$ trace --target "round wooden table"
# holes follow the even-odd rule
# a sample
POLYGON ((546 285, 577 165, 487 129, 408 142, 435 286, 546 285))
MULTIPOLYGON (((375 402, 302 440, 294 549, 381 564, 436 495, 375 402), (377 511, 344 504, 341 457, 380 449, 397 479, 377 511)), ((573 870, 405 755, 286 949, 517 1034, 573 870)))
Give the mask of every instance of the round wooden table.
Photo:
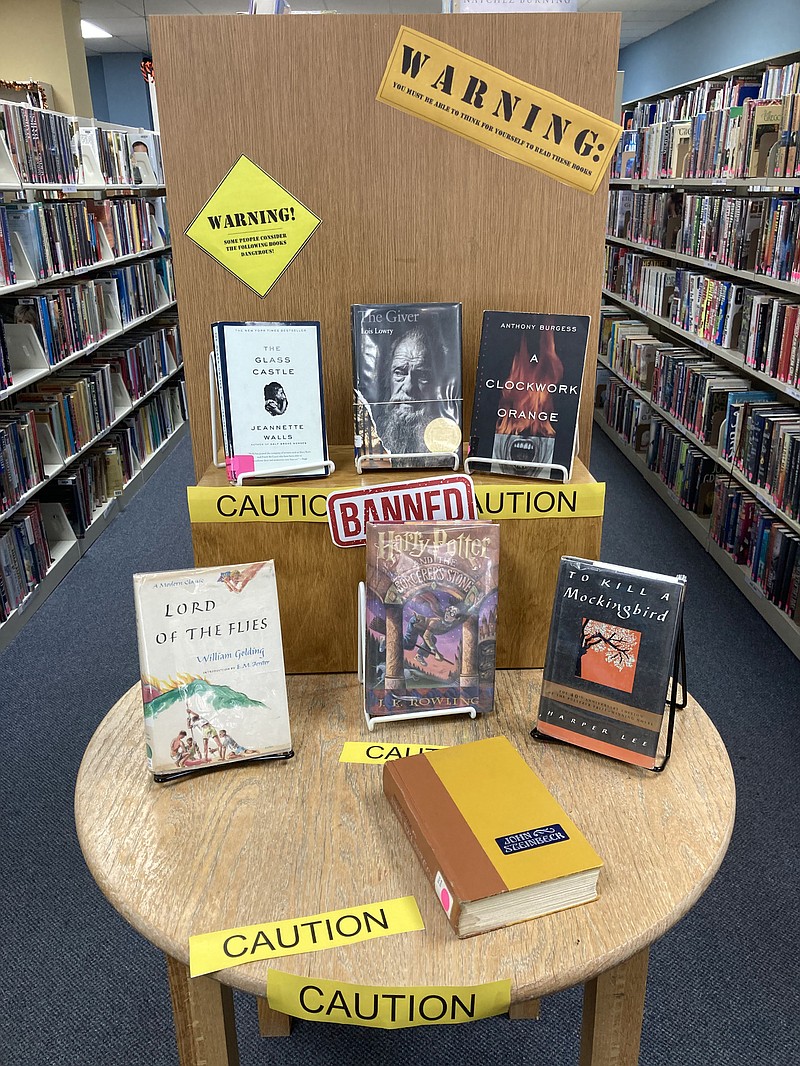
POLYGON ((736 794, 729 758, 715 727, 693 699, 677 717, 672 759, 663 774, 654 774, 571 747, 534 741, 529 735, 538 701, 540 671, 499 672, 495 713, 478 719, 455 718, 381 724, 369 735, 361 712, 358 682, 353 675, 292 675, 288 684, 295 758, 285 762, 247 764, 163 785, 154 784, 146 768, 140 690, 136 685, 111 709, 89 743, 77 779, 75 805, 78 835, 89 869, 109 901, 130 924, 166 954, 181 1063, 232 1066, 238 1063, 231 986, 259 996, 259 1017, 264 1035, 288 1032, 288 1019, 270 1010, 264 998, 270 963, 257 961, 194 979, 188 977, 188 939, 191 934, 301 917, 413 894, 419 905, 426 929, 275 960, 283 972, 366 985, 464 986, 511 978, 513 1013, 530 1016, 539 997, 583 982, 585 986, 580 1066, 633 1066, 638 1060, 649 945, 676 923, 703 893, 723 859, 733 827, 736 794), (344 741, 451 745, 496 734, 510 737, 605 860, 596 902, 465 940, 456 938, 382 790, 380 766, 338 762, 344 741))

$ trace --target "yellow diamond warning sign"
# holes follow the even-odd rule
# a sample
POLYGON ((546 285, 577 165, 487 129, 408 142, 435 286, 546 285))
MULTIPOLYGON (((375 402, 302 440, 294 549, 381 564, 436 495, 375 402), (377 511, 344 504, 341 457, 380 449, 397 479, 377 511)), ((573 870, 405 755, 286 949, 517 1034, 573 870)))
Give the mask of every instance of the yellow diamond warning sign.
POLYGON ((247 157, 242 154, 187 229, 185 235, 263 298, 313 234, 321 220, 269 175, 247 157))

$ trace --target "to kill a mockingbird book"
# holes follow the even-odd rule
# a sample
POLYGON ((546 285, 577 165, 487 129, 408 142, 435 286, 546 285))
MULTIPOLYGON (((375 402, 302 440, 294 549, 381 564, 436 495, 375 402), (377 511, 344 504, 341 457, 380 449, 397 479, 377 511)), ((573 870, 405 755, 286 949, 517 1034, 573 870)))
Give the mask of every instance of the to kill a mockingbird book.
POLYGON ((542 734, 652 770, 658 765, 660 739, 684 603, 685 579, 571 557, 562 557, 556 590, 536 730, 542 734))

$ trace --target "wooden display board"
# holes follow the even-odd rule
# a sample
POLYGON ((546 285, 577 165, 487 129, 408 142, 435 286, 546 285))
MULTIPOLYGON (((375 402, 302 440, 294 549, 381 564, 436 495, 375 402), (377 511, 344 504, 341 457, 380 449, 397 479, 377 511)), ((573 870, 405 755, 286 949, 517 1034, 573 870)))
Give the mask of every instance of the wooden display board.
MULTIPOLYGON (((607 179, 594 196, 557 182, 532 168, 503 158, 458 136, 375 100, 400 25, 408 25, 524 81, 607 118, 613 117, 620 16, 603 14, 274 17, 153 17, 151 25, 195 466, 201 486, 224 487, 224 475, 213 467, 208 389, 208 355, 214 321, 317 320, 321 321, 327 430, 338 470, 325 489, 358 483, 352 460, 352 371, 350 305, 356 303, 460 301, 463 306, 464 426, 471 416, 482 312, 486 309, 592 315, 585 374, 575 481, 587 483, 603 253, 607 179), (183 233, 243 153, 323 221, 263 300, 183 233)), ((276 559, 287 672, 345 671, 355 669, 356 583, 365 576, 363 549, 335 549, 325 525, 192 521, 196 565, 226 565, 267 558, 276 559)), ((542 666, 560 555, 599 555, 602 517, 594 515, 503 522, 498 665, 522 667, 542 666)), ((399 476, 374 473, 374 483, 399 476)))
MULTIPOLYGON (((357 663, 357 583, 365 578, 365 548, 339 548, 334 545, 326 522, 302 520, 300 497, 305 497, 315 515, 325 511, 321 494, 378 483, 407 480, 409 471, 388 471, 378 475, 358 475, 346 466, 352 450, 341 447, 331 450, 338 469, 331 478, 238 488, 229 487, 224 471, 212 467, 195 488, 188 488, 194 547, 198 565, 222 565, 275 558, 286 668, 289 673, 355 671, 357 663), (268 521, 258 516, 276 513, 276 494, 293 498, 294 521, 268 521)), ((600 550, 604 486, 598 485, 578 460, 570 486, 477 474, 473 476, 479 507, 487 486, 500 484, 503 494, 517 493, 515 510, 533 517, 507 517, 499 520, 501 563, 499 572, 497 654, 498 667, 543 666, 560 558, 564 554, 596 559, 600 550)), ((495 519, 502 502, 495 496, 492 506, 478 517, 495 519)))
POLYGON ((593 197, 375 100, 399 26, 409 25, 525 81, 608 118, 613 118, 620 17, 617 13, 476 15, 185 16, 152 17, 151 28, 196 472, 199 478, 212 459, 207 379, 213 320, 320 320, 322 332, 328 438, 334 445, 352 441, 350 304, 461 300, 463 308, 465 420, 470 417, 483 309, 593 315, 580 426, 580 458, 588 462, 606 207, 606 180, 593 197), (185 237, 183 232, 243 152, 323 220, 309 242, 263 300, 185 237))

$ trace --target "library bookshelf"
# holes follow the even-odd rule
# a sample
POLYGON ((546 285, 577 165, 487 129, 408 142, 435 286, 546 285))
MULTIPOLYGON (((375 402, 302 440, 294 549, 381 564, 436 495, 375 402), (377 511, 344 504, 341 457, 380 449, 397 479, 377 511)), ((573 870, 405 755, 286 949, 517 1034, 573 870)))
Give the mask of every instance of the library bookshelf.
POLYGON ((114 126, 20 105, 0 103, 0 648, 5 647, 187 432, 185 389, 171 262, 171 248, 158 135, 151 131, 114 126))
POLYGON ((791 448, 795 425, 800 443, 800 266, 800 64, 798 56, 781 56, 677 87, 660 96, 623 104, 622 123, 625 129, 610 180, 603 310, 620 330, 601 327, 598 397, 602 387, 606 401, 595 408, 594 419, 799 659, 800 512, 793 495, 784 491, 800 461, 800 449, 791 448), (712 429, 703 420, 713 401, 724 403, 712 429), (780 471, 782 489, 769 482, 766 470, 780 471), (698 477, 713 483, 714 492, 701 492, 698 477))

